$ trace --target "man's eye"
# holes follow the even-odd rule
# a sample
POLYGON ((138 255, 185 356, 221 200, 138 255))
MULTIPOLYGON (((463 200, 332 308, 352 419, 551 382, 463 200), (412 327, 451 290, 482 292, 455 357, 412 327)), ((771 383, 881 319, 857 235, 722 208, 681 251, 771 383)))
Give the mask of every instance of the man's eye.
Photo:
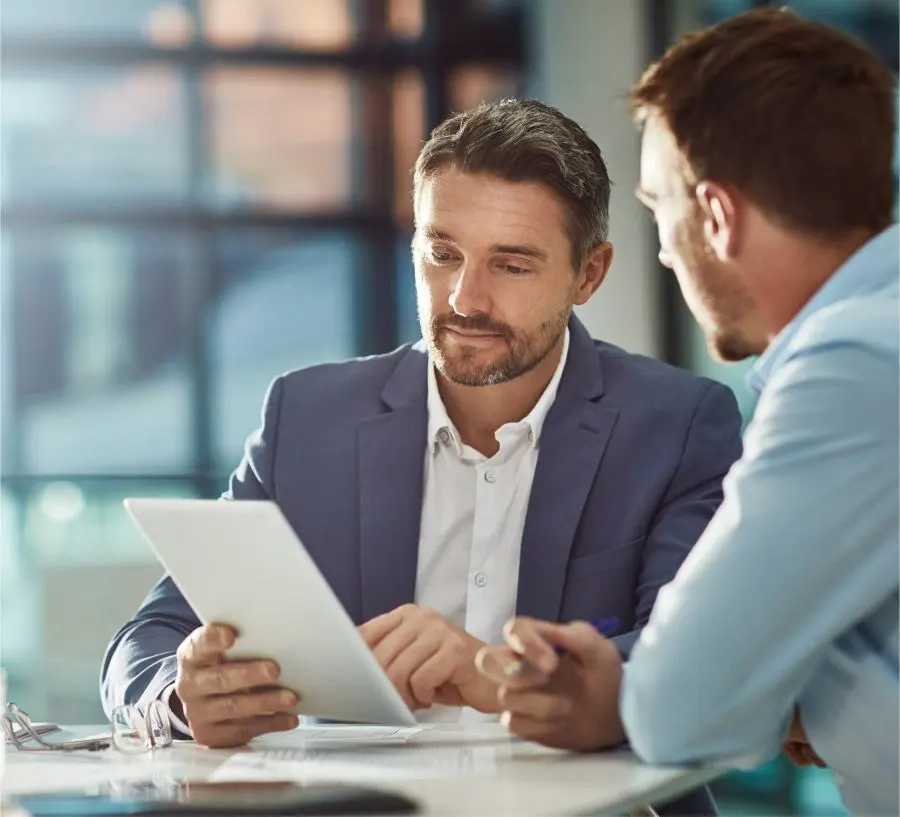
POLYGON ((527 268, 509 264, 504 265, 504 269, 508 272, 514 275, 520 275, 525 274, 530 271, 527 268))
POLYGON ((452 253, 445 251, 436 250, 432 249, 430 253, 432 260, 438 263, 444 263, 448 262, 453 259, 452 253))

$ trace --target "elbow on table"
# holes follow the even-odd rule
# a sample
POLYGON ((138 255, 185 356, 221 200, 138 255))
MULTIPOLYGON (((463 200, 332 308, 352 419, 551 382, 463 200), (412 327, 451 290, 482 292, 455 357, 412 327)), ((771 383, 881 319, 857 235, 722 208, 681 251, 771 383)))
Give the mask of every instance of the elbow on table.
POLYGON ((657 765, 680 765, 693 763, 714 758, 721 752, 722 747, 709 713, 698 707, 687 706, 678 702, 663 689, 656 692, 647 691, 637 694, 632 690, 625 689, 620 700, 621 715, 631 747, 637 756, 645 762, 657 765))
POLYGON ((622 719, 632 750, 644 762, 656 765, 687 765, 705 762, 719 762, 735 768, 753 768, 777 754, 780 748, 780 731, 751 728, 742 729, 728 711, 700 705, 688 705, 663 692, 656 696, 623 693, 620 703, 622 719))

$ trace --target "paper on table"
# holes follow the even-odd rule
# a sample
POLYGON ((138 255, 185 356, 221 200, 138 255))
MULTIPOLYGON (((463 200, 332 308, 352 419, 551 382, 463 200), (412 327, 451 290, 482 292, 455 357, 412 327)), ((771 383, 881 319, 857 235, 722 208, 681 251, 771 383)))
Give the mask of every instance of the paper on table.
POLYGON ((441 724, 425 724, 414 727, 354 726, 331 724, 301 726, 291 731, 267 734, 253 740, 249 745, 252 750, 297 749, 312 746, 320 747, 329 744, 350 748, 357 746, 395 744, 412 744, 472 745, 482 743, 507 743, 517 740, 498 723, 483 723, 460 726, 441 724))
POLYGON ((311 744, 319 745, 325 743, 356 744, 361 746, 369 744, 404 743, 422 731, 424 727, 351 726, 327 724, 329 725, 302 726, 287 732, 272 733, 261 736, 250 743, 250 748, 263 750, 301 747, 311 744))
POLYGON ((363 783, 372 781, 449 778, 488 775, 496 770, 498 750, 494 747, 480 746, 418 746, 386 747, 376 750, 333 750, 311 748, 305 749, 279 749, 233 754, 210 775, 210 781, 293 780, 300 782, 321 782, 344 781, 363 783))

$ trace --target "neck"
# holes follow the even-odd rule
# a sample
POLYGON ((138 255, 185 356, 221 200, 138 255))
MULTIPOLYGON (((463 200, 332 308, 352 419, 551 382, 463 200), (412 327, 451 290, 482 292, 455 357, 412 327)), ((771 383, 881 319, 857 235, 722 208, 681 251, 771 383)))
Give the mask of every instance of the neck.
POLYGON ((768 344, 793 320, 811 298, 854 253, 875 235, 869 230, 856 230, 844 237, 826 245, 807 240, 801 241, 785 240, 780 247, 767 251, 768 262, 765 268, 769 271, 763 283, 764 295, 758 300, 764 307, 763 317, 768 344), (779 263, 775 265, 771 263, 771 258, 779 258, 779 263))
POLYGON ((463 442, 489 457, 494 455, 500 447, 495 437, 497 430, 504 425, 522 420, 534 407, 547 387, 560 361, 564 342, 564 334, 559 339, 542 361, 530 371, 504 383, 483 387, 464 386, 450 381, 437 371, 438 389, 448 415, 461 436, 463 442))

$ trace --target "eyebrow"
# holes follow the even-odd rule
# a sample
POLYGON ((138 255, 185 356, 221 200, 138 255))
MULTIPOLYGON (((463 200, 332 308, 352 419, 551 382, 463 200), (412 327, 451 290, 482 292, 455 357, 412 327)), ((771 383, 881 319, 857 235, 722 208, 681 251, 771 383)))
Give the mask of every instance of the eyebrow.
MULTIPOLYGON (((501 254, 518 255, 535 259, 544 262, 548 261, 548 256, 547 252, 533 245, 525 244, 495 244, 490 248, 492 253, 501 254)), ((452 243, 457 243, 450 234, 431 226, 426 226, 422 231, 422 235, 429 240, 444 241, 452 243)))

